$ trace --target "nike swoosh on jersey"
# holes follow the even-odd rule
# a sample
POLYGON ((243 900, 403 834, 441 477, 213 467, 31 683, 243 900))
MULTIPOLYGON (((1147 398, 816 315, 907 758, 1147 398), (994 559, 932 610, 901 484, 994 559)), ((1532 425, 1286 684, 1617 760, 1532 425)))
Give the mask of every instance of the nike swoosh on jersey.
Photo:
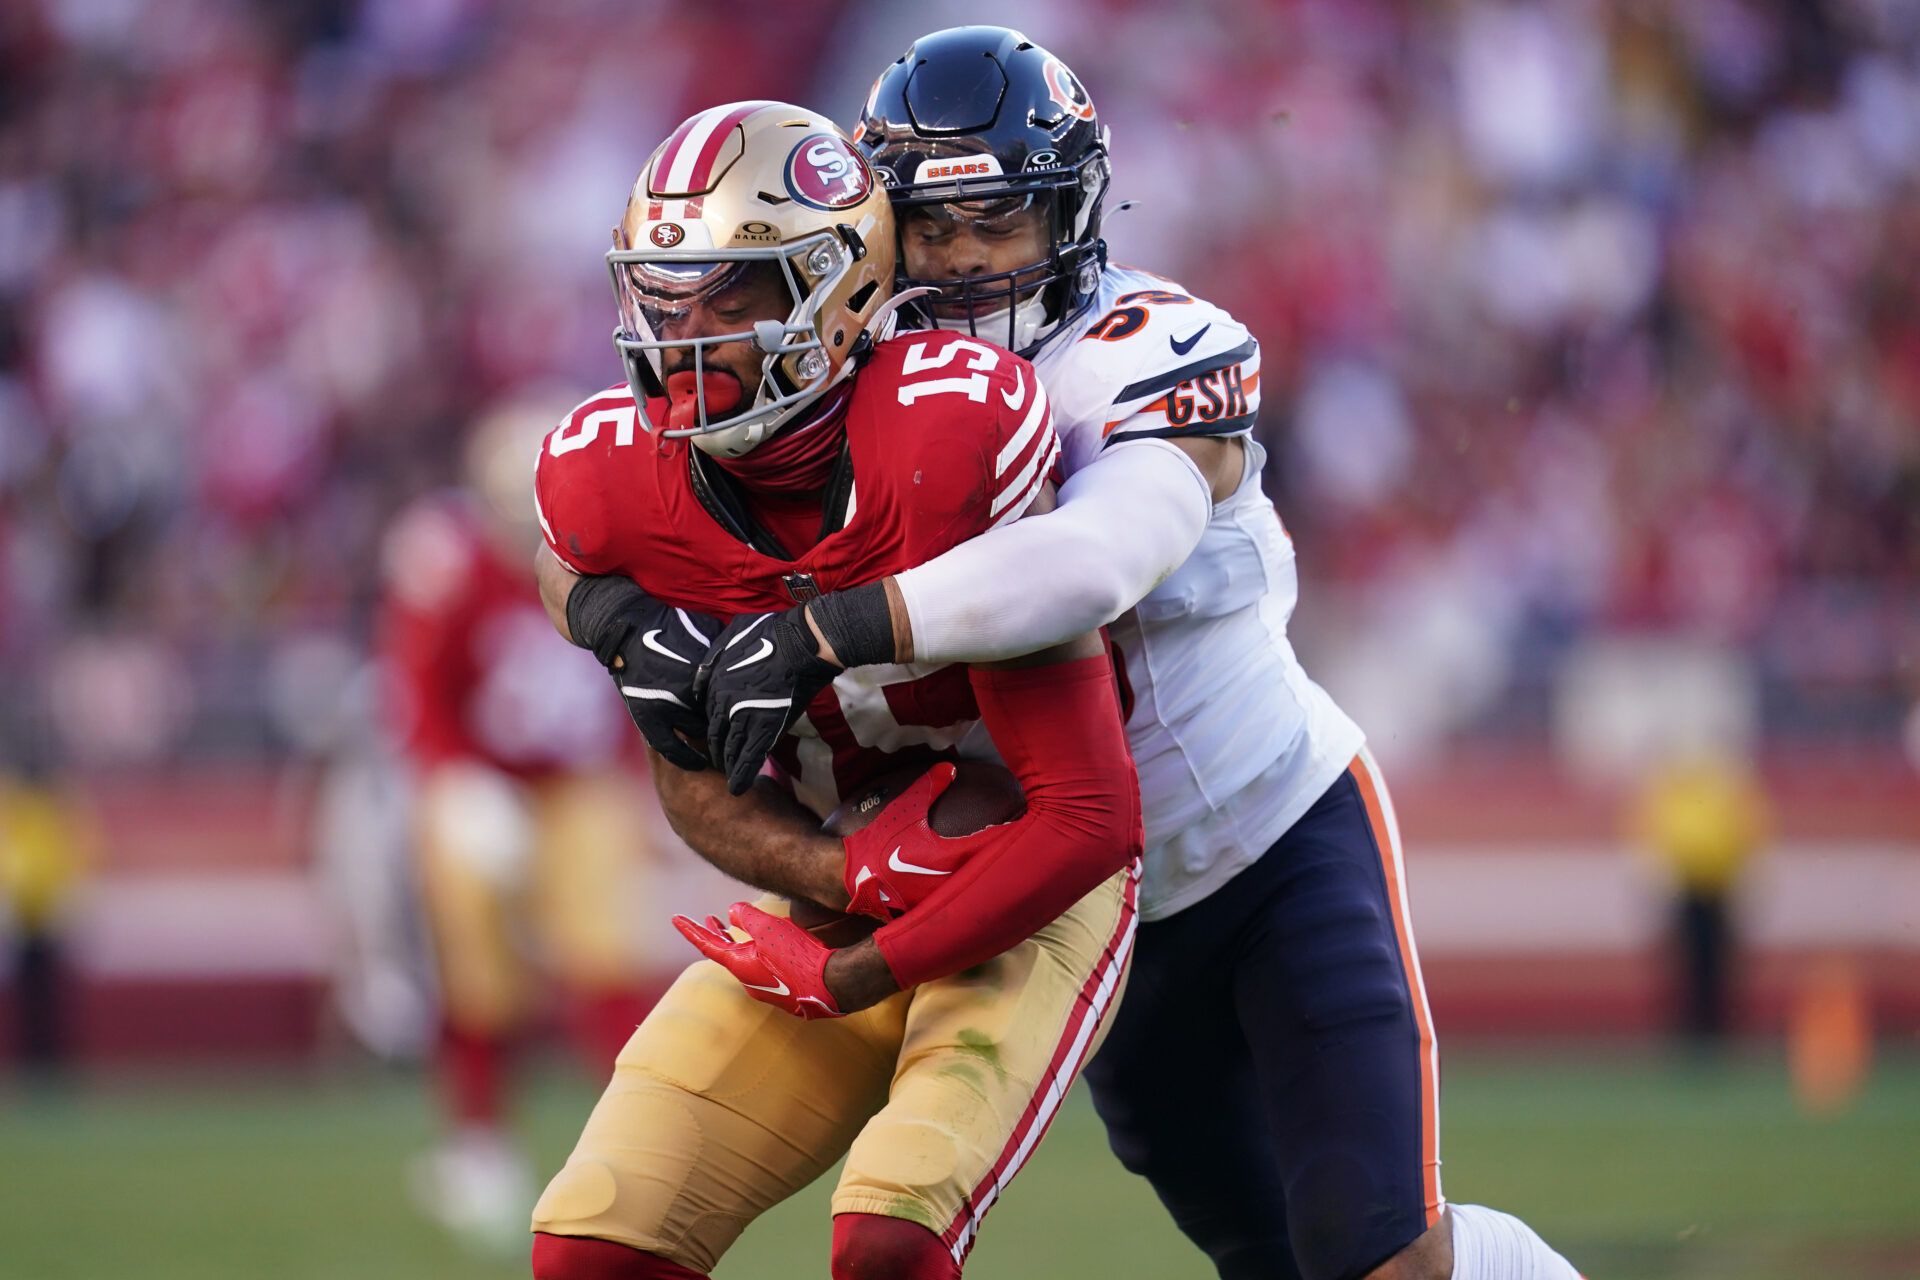
POLYGON ((1184 356, 1190 351, 1211 327, 1210 321, 1183 340, 1169 335, 1169 344, 1176 355, 1184 356))
POLYGON ((759 649, 752 655, 728 667, 727 671, 735 671, 762 661, 773 652, 774 646, 770 639, 762 637, 759 649))
POLYGON ((1015 394, 1009 395, 1004 391, 1000 393, 1003 400, 1011 410, 1019 410, 1024 403, 1027 395, 1027 386, 1024 380, 1024 374, 1017 366, 1015 370, 1017 382, 1015 394))
POLYGON ((952 874, 951 870, 941 870, 920 866, 903 861, 899 856, 900 846, 889 855, 888 866, 895 871, 927 875, 942 876, 952 874))
POLYGON ((791 990, 783 980, 776 979, 776 984, 771 986, 749 983, 742 980, 742 985, 751 990, 766 992, 774 995, 783 996, 791 994, 791 990))

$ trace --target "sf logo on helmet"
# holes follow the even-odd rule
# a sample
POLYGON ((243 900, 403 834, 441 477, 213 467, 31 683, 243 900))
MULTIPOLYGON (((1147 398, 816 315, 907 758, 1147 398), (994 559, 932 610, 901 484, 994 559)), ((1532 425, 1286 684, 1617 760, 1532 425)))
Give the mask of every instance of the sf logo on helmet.
POLYGON ((802 139, 789 155, 785 175, 788 192, 799 202, 815 209, 835 210, 857 205, 866 199, 872 190, 872 180, 866 164, 843 140, 828 134, 815 134, 802 139))
POLYGON ((686 233, 683 227, 676 223, 664 222, 654 226, 648 236, 655 245, 661 248, 672 248, 684 240, 686 233))

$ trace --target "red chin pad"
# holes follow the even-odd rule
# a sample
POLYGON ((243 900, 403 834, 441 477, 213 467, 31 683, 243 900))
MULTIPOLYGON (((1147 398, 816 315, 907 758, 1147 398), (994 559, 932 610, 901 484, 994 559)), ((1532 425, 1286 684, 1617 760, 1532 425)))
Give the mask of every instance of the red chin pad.
POLYGON ((698 428, 700 392, 703 383, 707 417, 710 422, 732 411, 742 401, 743 389, 739 379, 732 374, 721 370, 708 370, 702 378, 690 369, 669 374, 665 383, 669 404, 669 427, 676 430, 698 428))

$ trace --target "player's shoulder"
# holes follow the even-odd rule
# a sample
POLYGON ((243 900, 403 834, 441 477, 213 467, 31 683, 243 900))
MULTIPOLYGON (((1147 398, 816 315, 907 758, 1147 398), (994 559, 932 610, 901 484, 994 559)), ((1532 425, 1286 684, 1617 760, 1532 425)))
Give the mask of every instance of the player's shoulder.
POLYGON ((1044 400, 1033 364, 1017 354, 967 334, 941 330, 915 330, 899 334, 876 345, 871 359, 860 373, 859 393, 870 411, 879 410, 896 447, 912 449, 971 443, 982 449, 995 448, 1031 414, 1036 398, 1044 400))
POLYGON ((651 455, 651 450, 632 448, 643 433, 631 388, 622 382, 589 396, 566 413, 543 440, 535 460, 535 506, 544 538, 561 560, 580 573, 612 572, 617 520, 622 512, 621 494, 632 497, 631 468, 651 455))
POLYGON ((1040 353, 1036 361, 1064 411, 1068 402, 1094 401, 1120 409, 1154 399, 1178 383, 1226 365, 1259 361, 1258 343, 1248 329, 1223 308, 1196 295, 1177 282, 1130 267, 1111 266, 1103 272, 1100 289, 1086 319, 1040 353))
POLYGON ((631 444, 639 424, 632 388, 622 381, 591 394, 565 413, 542 441, 541 456, 559 459, 582 455, 578 460, 584 462, 605 454, 618 445, 631 444))
POLYGON ((936 417, 956 417, 964 424, 978 421, 981 415, 964 409, 963 404, 987 405, 989 390, 1012 391, 1033 377, 1033 366, 1026 359, 991 342, 956 331, 929 329, 903 331, 878 343, 860 375, 869 394, 880 393, 899 407, 922 410, 936 417))
POLYGON ((1085 437, 1085 446, 1097 449, 1123 438, 1237 434, 1252 428, 1258 406, 1260 348, 1252 333, 1223 308, 1197 296, 1174 281, 1128 267, 1111 266, 1105 270, 1092 314, 1035 359, 1053 393, 1063 432, 1099 432, 1099 441, 1085 437))
MULTIPOLYGON (((914 503, 932 518, 982 516, 991 524, 1029 505, 1058 455, 1046 391, 1033 365, 1013 352, 965 334, 935 329, 904 332, 877 345, 858 386, 864 407, 851 421, 855 429, 884 437, 884 452, 874 460, 889 474, 913 485, 914 503)), ((862 473, 856 452, 856 477, 862 473)))

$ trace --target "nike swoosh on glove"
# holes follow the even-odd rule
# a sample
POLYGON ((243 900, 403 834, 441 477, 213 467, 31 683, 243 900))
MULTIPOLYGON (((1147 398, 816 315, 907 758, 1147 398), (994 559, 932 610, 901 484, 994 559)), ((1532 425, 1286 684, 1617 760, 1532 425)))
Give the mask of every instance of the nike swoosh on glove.
POLYGON ((703 660, 694 689, 707 708, 706 732, 711 760, 727 775, 729 791, 737 796, 749 789, 781 735, 803 714, 815 695, 835 678, 842 669, 818 656, 817 642, 800 605, 785 612, 738 616, 717 638, 703 660))
POLYGON ((672 924, 702 954, 728 970, 754 999, 772 1005, 791 1015, 808 1020, 843 1016, 827 987, 824 972, 831 949, 796 924, 739 901, 728 910, 733 927, 749 935, 744 941, 737 941, 726 925, 711 915, 703 925, 684 915, 673 916, 672 924))
POLYGON ((936 764, 888 803, 870 823, 842 840, 847 852, 844 879, 850 900, 846 912, 888 921, 908 911, 941 885, 983 845, 988 831, 964 837, 943 837, 932 831, 928 817, 933 804, 952 784, 958 769, 949 762, 936 764))
POLYGON ((630 715, 651 747, 672 764, 690 771, 701 771, 709 764, 701 749, 706 744, 706 717, 694 690, 700 663, 723 625, 720 619, 662 604, 626 578, 589 576, 576 584, 568 600, 568 620, 576 642, 591 649, 612 677, 630 715))

